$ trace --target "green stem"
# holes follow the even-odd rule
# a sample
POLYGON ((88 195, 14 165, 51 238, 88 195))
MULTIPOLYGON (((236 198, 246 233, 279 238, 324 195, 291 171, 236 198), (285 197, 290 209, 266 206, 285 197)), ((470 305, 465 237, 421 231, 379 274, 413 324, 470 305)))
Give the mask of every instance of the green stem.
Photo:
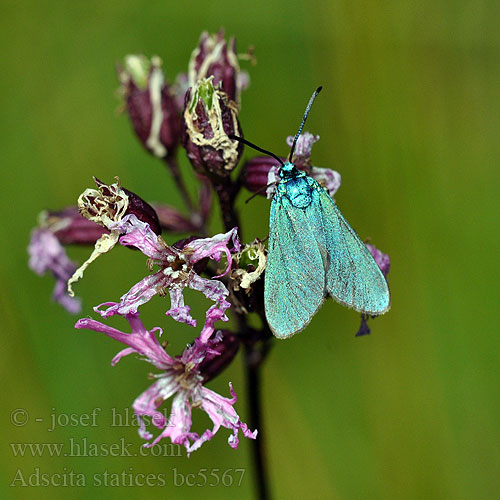
POLYGON ((177 161, 174 156, 168 155, 165 160, 171 172, 175 182, 176 186, 182 197, 187 208, 191 214, 198 213, 192 201, 181 174, 179 166, 177 161))

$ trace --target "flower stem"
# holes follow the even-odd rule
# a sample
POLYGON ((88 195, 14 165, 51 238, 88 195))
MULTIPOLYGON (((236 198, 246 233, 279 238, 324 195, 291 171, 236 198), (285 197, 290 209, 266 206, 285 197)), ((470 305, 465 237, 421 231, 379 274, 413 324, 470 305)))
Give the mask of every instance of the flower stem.
POLYGON ((188 192, 183 180, 179 167, 178 163, 176 159, 173 155, 168 155, 165 160, 171 172, 178 190, 180 193, 188 210, 192 214, 196 213, 195 207, 188 192))
POLYGON ((262 353, 257 349, 255 344, 245 344, 245 361, 247 380, 247 384, 248 404, 250 413, 249 423, 250 429, 258 429, 258 435, 256 439, 251 442, 255 471, 257 481, 258 499, 265 500, 270 498, 267 476, 267 472, 264 449, 264 440, 265 436, 261 416, 260 370, 260 366, 263 359, 262 353))
POLYGON ((234 202, 239 190, 239 185, 232 182, 231 179, 226 177, 227 178, 218 178, 212 179, 212 184, 218 198, 225 229, 227 231, 228 231, 235 227, 238 227, 238 233, 241 239, 242 237, 238 214, 234 206, 234 202))
MULTIPOLYGON (((248 423, 251 429, 258 429, 257 438, 251 442, 252 451, 256 477, 258 498, 262 500, 270 499, 266 464, 264 440, 265 434, 261 417, 260 371, 260 367, 270 348, 270 339, 272 335, 264 318, 265 327, 260 333, 254 330, 247 324, 247 316, 241 312, 236 312, 239 332, 245 348, 245 359, 248 405, 250 414, 248 423)), ((226 232, 237 226, 240 239, 242 239, 241 227, 239 221, 239 216, 234 205, 235 200, 241 186, 239 180, 232 182, 230 178, 213 177, 211 181, 218 198, 226 232)))

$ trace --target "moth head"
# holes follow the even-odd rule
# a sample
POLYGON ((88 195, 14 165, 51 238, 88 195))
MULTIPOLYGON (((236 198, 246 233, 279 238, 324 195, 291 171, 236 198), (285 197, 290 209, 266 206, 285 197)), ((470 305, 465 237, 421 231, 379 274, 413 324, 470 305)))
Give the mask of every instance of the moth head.
POLYGON ((284 163, 280 169, 280 177, 283 179, 291 177, 297 170, 297 169, 293 163, 289 161, 288 161, 284 163))

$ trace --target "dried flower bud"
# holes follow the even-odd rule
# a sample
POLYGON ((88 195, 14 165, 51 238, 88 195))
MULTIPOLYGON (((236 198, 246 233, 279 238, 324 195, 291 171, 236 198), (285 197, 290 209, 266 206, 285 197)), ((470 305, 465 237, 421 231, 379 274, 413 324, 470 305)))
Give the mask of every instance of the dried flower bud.
POLYGON ((80 196, 78 200, 78 207, 81 214, 88 219, 106 228, 111 232, 102 235, 95 243, 95 247, 90 257, 75 272, 68 282, 68 292, 70 296, 75 296, 71 285, 79 280, 88 266, 101 255, 110 251, 119 240, 120 232, 115 226, 127 215, 134 215, 141 221, 148 224, 153 232, 157 235, 161 234, 161 227, 158 218, 154 209, 137 195, 121 187, 118 177, 116 183, 108 185, 93 177, 98 189, 86 189, 80 196))
POLYGON ((236 53, 236 45, 234 37, 230 39, 229 44, 224 38, 224 30, 221 29, 217 34, 211 35, 207 32, 203 32, 200 38, 199 45, 192 53, 188 68, 188 74, 189 86, 193 87, 197 81, 213 76, 213 83, 216 88, 219 88, 226 93, 230 100, 234 101, 239 108, 240 103, 241 85, 244 81, 240 81, 240 69, 238 59, 236 53))
POLYGON ((230 140, 228 134, 242 135, 237 116, 237 111, 235 103, 227 98, 226 94, 213 88, 212 77, 198 81, 186 94, 184 117, 184 130, 182 140, 183 145, 194 168, 201 174, 223 177, 227 176, 236 166, 240 158, 243 147, 240 142, 230 140))
POLYGON ((233 264, 230 273, 230 278, 228 284, 232 304, 235 311, 245 314, 258 311, 263 312, 264 306, 263 300, 264 282, 261 278, 265 270, 267 258, 266 257, 267 252, 265 246, 259 239, 255 239, 251 244, 247 244, 237 253, 233 257, 233 264))
POLYGON ((122 187, 118 178, 116 183, 107 185, 95 177, 93 178, 99 190, 91 189, 85 190, 79 198, 78 203, 79 209, 81 214, 88 219, 109 228, 110 223, 119 221, 126 215, 134 214, 141 221, 149 224, 155 234, 161 234, 161 227, 156 213, 153 207, 136 194, 122 187))
POLYGON ((252 284, 258 280, 264 271, 266 266, 266 252, 264 244, 260 240, 256 239, 252 244, 245 245, 238 253, 233 256, 233 260, 236 262, 237 268, 231 270, 231 274, 232 288, 237 291, 242 289, 250 294, 252 284))
POLYGON ((203 384, 214 378, 226 368, 234 359, 239 349, 240 342, 238 337, 227 330, 224 330, 217 333, 222 336, 222 340, 218 343, 211 347, 209 352, 199 366, 199 372, 204 377, 203 384))
POLYGON ((101 225, 109 229, 112 223, 120 221, 125 215, 129 205, 129 198, 120 185, 119 181, 111 185, 107 185, 94 177, 94 181, 99 189, 88 188, 78 197, 78 208, 81 214, 88 219, 101 225))
POLYGON ((87 219, 80 214, 77 206, 72 206, 59 211, 45 211, 40 214, 39 219, 39 223, 40 227, 46 227, 50 229, 62 245, 74 244, 79 245, 94 245, 97 240, 104 234, 108 233, 108 230, 96 223, 87 219))
POLYGON ((165 81, 161 67, 161 59, 155 55, 151 60, 142 55, 129 55, 125 57, 123 68, 118 67, 118 73, 126 103, 126 108, 135 132, 142 144, 156 156, 162 158, 174 153, 180 139, 180 114, 175 102, 175 98, 169 86, 165 81))

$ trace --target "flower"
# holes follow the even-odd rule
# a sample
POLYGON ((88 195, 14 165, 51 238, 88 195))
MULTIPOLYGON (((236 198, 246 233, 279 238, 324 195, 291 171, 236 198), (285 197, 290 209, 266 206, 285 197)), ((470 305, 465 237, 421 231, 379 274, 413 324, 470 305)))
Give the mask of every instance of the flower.
POLYGON ((251 244, 246 244, 241 250, 233 256, 233 264, 228 285, 230 292, 231 301, 234 311, 240 314, 247 314, 250 312, 263 312, 264 303, 263 305, 264 282, 261 277, 266 267, 267 255, 267 251, 264 245, 259 239, 255 239, 251 244))
POLYGON ((168 289, 171 301, 171 308, 165 313, 175 320, 196 327, 196 320, 191 317, 189 306, 184 305, 183 289, 187 287, 200 291, 209 299, 216 303, 207 310, 205 325, 200 335, 201 342, 206 342, 214 331, 214 323, 219 320, 228 321, 224 313, 231 304, 226 300, 229 292, 221 280, 202 278, 195 270, 196 263, 207 258, 217 261, 225 254, 227 261, 227 269, 221 276, 229 272, 232 261, 231 251, 239 251, 240 247, 237 236, 237 227, 224 234, 218 234, 210 238, 198 239, 189 242, 181 249, 169 246, 151 230, 148 224, 138 220, 133 214, 112 225, 113 230, 124 235, 119 240, 122 245, 136 247, 149 258, 148 266, 151 271, 155 265, 161 269, 146 277, 135 285, 121 298, 119 303, 107 302, 94 308, 103 318, 117 314, 124 315, 136 314, 139 306, 147 302, 156 294, 163 296, 168 289), (232 241, 232 250, 228 248, 232 241), (106 305, 106 309, 100 308, 106 305))
POLYGON ((372 256, 382 272, 385 278, 390 270, 390 259, 389 255, 385 254, 374 246, 366 242, 366 245, 372 256))
POLYGON ((40 276, 51 270, 56 282, 52 298, 64 307, 69 313, 78 313, 81 309, 81 303, 80 299, 69 296, 66 291, 66 283, 78 266, 69 259, 64 248, 49 227, 38 227, 32 231, 31 238, 28 248, 29 258, 29 267, 40 276))
POLYGON ((122 187, 118 178, 116 183, 108 185, 93 177, 98 189, 86 189, 80 196, 78 200, 78 209, 84 217, 106 228, 110 231, 105 233, 95 242, 95 248, 91 255, 74 273, 68 281, 67 288, 70 296, 74 296, 72 284, 81 279, 86 268, 101 255, 110 251, 117 244, 120 232, 116 225, 126 215, 133 215, 138 219, 148 224, 156 234, 161 234, 161 226, 155 211, 151 206, 136 194, 122 187))
POLYGON ((121 84, 121 92, 125 98, 126 108, 136 135, 146 149, 158 157, 163 158, 174 153, 180 139, 180 112, 176 104, 174 94, 170 87, 165 81, 161 68, 162 62, 160 58, 155 56, 150 60, 142 55, 127 55, 124 60, 124 66, 118 68, 118 74, 121 84))
POLYGON ((244 289, 246 293, 250 293, 252 284, 256 282, 260 278, 266 267, 266 250, 264 245, 260 240, 256 239, 253 243, 245 245, 240 252, 234 255, 234 259, 237 264, 237 268, 231 270, 231 280, 234 290, 244 289))
MULTIPOLYGON (((299 136, 294 152, 294 157, 291 159, 297 168, 306 171, 310 174, 311 164, 311 156, 312 146, 319 141, 320 137, 319 135, 314 135, 306 131, 299 136)), ((291 148, 295 138, 294 136, 288 136, 286 140, 288 146, 291 148)))
POLYGON ((80 299, 73 298, 66 291, 66 282, 75 272, 77 265, 69 259, 63 245, 72 244, 93 244, 108 230, 81 216, 77 207, 68 207, 60 211, 44 211, 40 213, 38 218, 39 224, 32 232, 30 243, 28 247, 28 252, 30 256, 29 267, 38 274, 41 275, 50 270, 57 281, 53 294, 53 299, 72 313, 78 313, 81 309, 80 299))
MULTIPOLYGON (((305 132, 298 137, 293 161, 295 166, 317 180, 328 192, 332 198, 340 186, 341 182, 341 177, 339 173, 331 169, 312 166, 310 158, 313 144, 319 140, 320 136, 305 132)), ((257 156, 246 163, 243 178, 245 187, 251 191, 256 193, 262 191, 267 186, 265 194, 269 200, 273 197, 276 185, 280 180, 279 171, 280 167, 273 158, 257 156)), ((287 144, 291 146, 294 138, 293 136, 287 136, 287 144)))
POLYGON ((241 90, 247 86, 248 74, 240 74, 240 68, 236 51, 236 43, 234 37, 230 39, 229 44, 224 38, 224 30, 221 29, 217 34, 211 35, 205 31, 201 35, 198 47, 193 51, 189 62, 188 71, 188 81, 190 87, 194 87, 197 81, 213 76, 213 85, 219 88, 227 94, 228 98, 236 103, 239 108, 241 90))
POLYGON ((41 227, 49 227, 58 240, 63 245, 67 245, 71 244, 80 245, 94 245, 97 240, 104 234, 109 232, 107 229, 84 217, 80 214, 77 206, 71 206, 59 211, 42 211, 39 218, 41 227))
POLYGON ((154 437, 146 428, 145 417, 150 417, 154 426, 163 431, 152 442, 145 444, 146 448, 153 446, 162 439, 169 437, 172 443, 185 446, 188 456, 216 434, 221 427, 229 428, 232 432, 228 439, 228 444, 233 448, 237 448, 239 443, 238 434, 240 429, 245 437, 255 439, 258 431, 250 431, 247 425, 243 423, 234 408, 237 397, 230 383, 231 398, 226 398, 203 386, 205 378, 203 371, 203 364, 208 357, 220 354, 220 345, 223 339, 220 333, 205 344, 195 343, 185 349, 181 356, 171 357, 160 344, 154 332, 158 330, 162 334, 161 328, 146 329, 138 315, 132 314, 125 316, 131 327, 132 332, 127 334, 92 319, 80 319, 74 326, 79 329, 88 329, 101 332, 128 346, 113 358, 112 365, 128 354, 136 353, 163 372, 153 375, 155 382, 133 402, 133 407, 140 424, 139 435, 146 440, 150 440, 154 437), (192 431, 192 408, 199 408, 206 412, 214 424, 212 429, 207 429, 200 435, 192 431), (173 398, 169 418, 165 417, 158 409, 168 398, 173 398))
MULTIPOLYGON (((267 156, 257 156, 245 162, 244 167, 243 179, 245 187, 250 191, 254 193, 261 193, 265 196, 264 190, 268 185, 268 180, 271 169, 273 169, 273 176, 278 174, 274 170, 275 168, 279 169, 274 158, 267 156)), ((282 161, 285 162, 285 158, 281 157, 282 161)), ((279 183, 279 178, 276 179, 279 183)))
MULTIPOLYGON (((365 243, 366 246, 385 277, 386 277, 390 269, 390 259, 389 255, 385 254, 374 246, 368 243, 365 243)), ((361 314, 361 323, 358 331, 355 336, 362 336, 367 335, 371 333, 368 323, 369 315, 361 314)), ((376 316, 372 316, 373 320, 376 316)))
POLYGON ((203 377, 203 383, 207 382, 213 379, 227 367, 234 359, 240 347, 240 341, 237 336, 226 330, 221 330, 216 334, 221 337, 221 341, 217 343, 212 342, 210 349, 205 357, 200 363, 198 368, 203 377))
POLYGON ((186 93, 184 115, 184 128, 182 136, 182 142, 191 163, 198 173, 205 175, 220 177, 228 176, 238 163, 244 146, 240 142, 229 139, 229 134, 242 135, 241 128, 237 116, 238 111, 234 102, 228 99, 227 95, 213 86, 213 77, 198 80, 186 93))

